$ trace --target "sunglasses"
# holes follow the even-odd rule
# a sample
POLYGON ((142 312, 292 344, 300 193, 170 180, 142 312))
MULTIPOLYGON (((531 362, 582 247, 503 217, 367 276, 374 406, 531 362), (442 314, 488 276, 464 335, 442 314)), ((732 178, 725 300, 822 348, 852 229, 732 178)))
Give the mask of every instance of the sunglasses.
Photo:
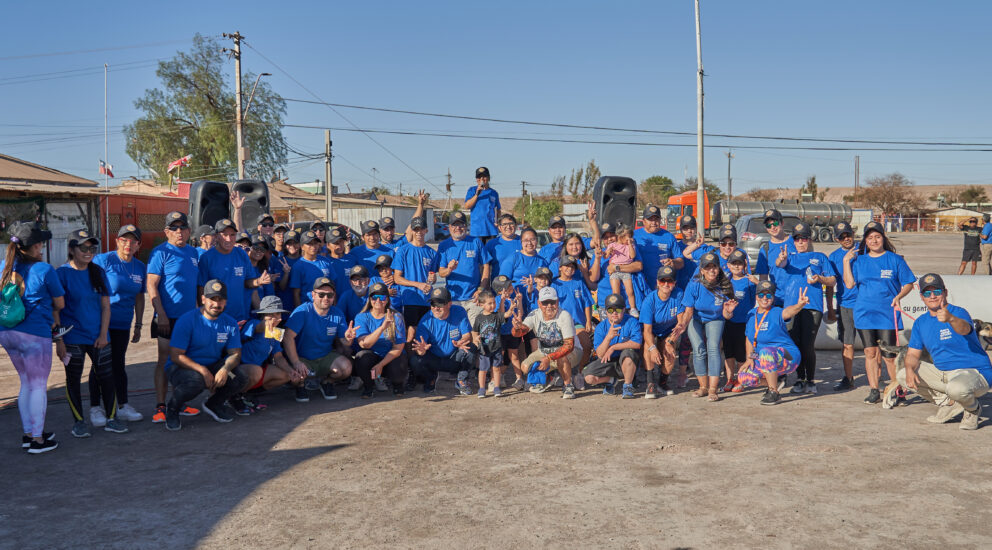
POLYGON ((165 228, 170 231, 176 231, 187 230, 191 227, 187 224, 181 224, 179 225, 170 225, 169 227, 165 228))
POLYGON ((98 251, 98 245, 78 245, 77 248, 80 252, 85 253, 94 253, 98 251))
POLYGON ((931 290, 925 290, 921 292, 921 295, 926 298, 935 297, 933 296, 939 297, 943 295, 944 291, 943 289, 933 289, 931 290))
POLYGON ((770 222, 765 222, 765 224, 764 224, 766 228, 777 227, 781 225, 781 222, 777 221, 772 221, 770 222))
POLYGON ((371 299, 375 301, 386 301, 388 300, 388 296, 384 295, 373 295, 372 294, 371 299))
POLYGON ((809 241, 812 239, 809 237, 805 237, 799 236, 801 237, 795 237, 794 235, 793 240, 796 241, 809 241))
POLYGON ((262 227, 266 227, 266 228, 270 227, 274 227, 275 224, 271 222, 264 222, 260 224, 258 224, 262 227))
POLYGON ((328 298, 333 297, 334 293, 332 292, 314 292, 313 295, 318 298, 328 298))
POLYGON ((431 302, 430 307, 433 309, 442 309, 448 303, 443 303, 431 302))
POLYGON ((609 314, 614 314, 623 313, 624 309, 625 308, 606 308, 606 312, 609 314))
POLYGON ((546 300, 548 301, 544 301, 540 302, 540 305, 544 306, 557 305, 557 300, 546 300))
POLYGON ((772 293, 759 293, 755 295, 757 296, 755 297, 760 298, 770 299, 774 298, 774 294, 772 293))
POLYGON ((721 242, 719 243, 720 247, 735 247, 736 245, 736 243, 732 242, 721 242))
POLYGON ((668 285, 672 285, 676 284, 674 280, 670 279, 662 279, 657 282, 660 284, 668 285))

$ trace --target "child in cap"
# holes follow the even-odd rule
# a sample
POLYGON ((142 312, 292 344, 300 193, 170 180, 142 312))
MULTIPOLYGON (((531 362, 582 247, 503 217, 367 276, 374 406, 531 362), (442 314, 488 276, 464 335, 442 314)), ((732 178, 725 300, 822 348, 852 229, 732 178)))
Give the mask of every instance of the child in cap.
POLYGON ((733 316, 725 323, 722 341, 725 358, 725 366, 727 382, 722 391, 740 392, 743 388, 736 378, 738 366, 746 361, 746 322, 749 313, 755 304, 755 284, 747 272, 747 254, 742 249, 735 249, 727 259, 727 267, 730 273, 730 278, 738 305, 734 310, 733 316))
POLYGON ((492 282, 493 291, 499 304, 498 309, 504 311, 504 321, 500 328, 501 347, 504 351, 504 357, 513 369, 516 377, 512 387, 519 390, 525 389, 525 382, 521 365, 522 356, 522 339, 512 335, 513 319, 516 318, 522 320, 524 316, 524 297, 513 284, 511 279, 505 273, 495 277, 492 282))
MULTIPOLYGON (((569 312, 575 324, 576 337, 583 351, 580 364, 585 365, 589 360, 591 354, 593 329, 592 310, 593 300, 587 284, 582 277, 574 278, 577 270, 578 262, 576 258, 570 255, 566 255, 560 260, 558 278, 552 282, 552 287, 556 289, 562 309, 569 312)), ((576 388, 580 390, 584 389, 584 382, 582 377, 575 377, 576 388)))
POLYGON ((532 277, 525 278, 525 286, 526 292, 524 296, 524 302, 526 306, 525 315, 532 311, 538 309, 538 298, 540 290, 551 285, 552 274, 549 268, 540 266, 532 277))
POLYGON ((477 298, 477 302, 483 312, 475 317, 472 327, 472 333, 473 341, 479 349, 479 383, 478 398, 484 398, 487 392, 486 378, 488 372, 492 371, 493 396, 498 397, 502 396, 501 388, 503 373, 505 369, 501 339, 500 330, 505 321, 506 308, 504 300, 499 300, 499 308, 496 307, 497 300, 493 291, 488 289, 480 292, 477 298))
POLYGON ((382 283, 386 286, 389 292, 391 307, 402 312, 404 303, 400 295, 399 288, 394 279, 394 271, 392 267, 393 256, 384 254, 377 257, 373 267, 378 275, 373 275, 370 279, 370 284, 382 283))
MULTIPOLYGON (((280 298, 274 295, 262 298, 259 309, 254 311, 255 318, 249 319, 241 329, 242 355, 242 368, 248 379, 246 392, 267 390, 287 384, 293 385, 297 391, 296 400, 304 403, 310 399, 302 387, 307 375, 306 370, 293 368, 285 358, 281 344, 285 330, 279 327, 283 314, 287 313, 280 298)), ((266 405, 251 401, 242 393, 228 401, 239 415, 245 415, 265 409, 266 405)))
POLYGON ((615 241, 606 246, 606 255, 609 261, 608 270, 610 274, 610 282, 612 293, 619 294, 622 286, 627 298, 630 309, 630 314, 635 317, 639 316, 637 309, 632 305, 636 303, 635 298, 633 281, 630 273, 621 271, 619 267, 633 263, 636 254, 632 238, 632 232, 630 228, 621 226, 617 231, 615 241))

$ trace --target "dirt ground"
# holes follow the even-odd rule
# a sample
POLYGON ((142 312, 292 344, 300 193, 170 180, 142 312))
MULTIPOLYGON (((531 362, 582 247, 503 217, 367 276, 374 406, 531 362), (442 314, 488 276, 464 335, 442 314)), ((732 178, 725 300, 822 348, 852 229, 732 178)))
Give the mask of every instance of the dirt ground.
MULTIPOLYGON (((289 390, 265 394, 266 411, 223 426, 204 416, 185 420, 182 432, 172 433, 146 419, 121 436, 96 430, 90 439, 72 439, 62 367, 52 369, 48 427, 56 432, 62 447, 52 453, 30 457, 15 445, 20 436, 19 412, 10 404, 18 389, 16 374, 4 355, 0 365, 0 432, 10 444, 0 447, 0 488, 7 504, 0 508, 0 547, 203 548, 324 547, 458 548, 599 547, 619 548, 792 547, 987 547, 992 528, 980 515, 990 506, 992 429, 987 419, 977 433, 925 423, 932 408, 918 399, 891 411, 861 403, 866 389, 861 358, 856 358, 857 390, 835 394, 829 389, 842 375, 838 352, 818 353, 819 395, 785 396, 781 406, 759 407, 760 392, 731 394, 715 404, 695 399, 687 392, 655 400, 623 400, 586 389, 575 401, 563 401, 558 390, 540 395, 512 393, 501 399, 455 396, 453 382, 442 379, 436 396, 379 397, 368 403, 350 391, 335 401, 323 401, 315 391, 309 403, 297 404, 289 390)), ((960 235, 901 238, 911 266, 917 272, 958 265, 960 235)), ((149 389, 155 349, 146 337, 129 352, 133 405, 147 415, 155 403, 149 389)))

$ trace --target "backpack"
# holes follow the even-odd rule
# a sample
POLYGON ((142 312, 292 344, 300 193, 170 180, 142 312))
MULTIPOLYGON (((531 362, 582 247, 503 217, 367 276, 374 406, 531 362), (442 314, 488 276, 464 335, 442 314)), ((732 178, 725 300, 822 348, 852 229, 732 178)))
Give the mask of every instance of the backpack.
POLYGON ((24 306, 18 285, 11 282, 4 286, 0 292, 0 325, 9 328, 13 328, 22 322, 26 316, 24 306))

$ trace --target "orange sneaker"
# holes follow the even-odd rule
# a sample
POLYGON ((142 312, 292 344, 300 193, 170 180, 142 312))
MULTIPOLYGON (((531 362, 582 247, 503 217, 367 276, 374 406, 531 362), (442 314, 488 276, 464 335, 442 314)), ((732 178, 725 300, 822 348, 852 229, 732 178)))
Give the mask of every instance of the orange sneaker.
POLYGON ((166 420, 165 410, 165 406, 157 406, 154 414, 152 418, 152 423, 164 423, 166 420))
POLYGON ((185 416, 195 416, 200 414, 200 410, 194 407, 186 406, 180 413, 180 415, 185 416))

